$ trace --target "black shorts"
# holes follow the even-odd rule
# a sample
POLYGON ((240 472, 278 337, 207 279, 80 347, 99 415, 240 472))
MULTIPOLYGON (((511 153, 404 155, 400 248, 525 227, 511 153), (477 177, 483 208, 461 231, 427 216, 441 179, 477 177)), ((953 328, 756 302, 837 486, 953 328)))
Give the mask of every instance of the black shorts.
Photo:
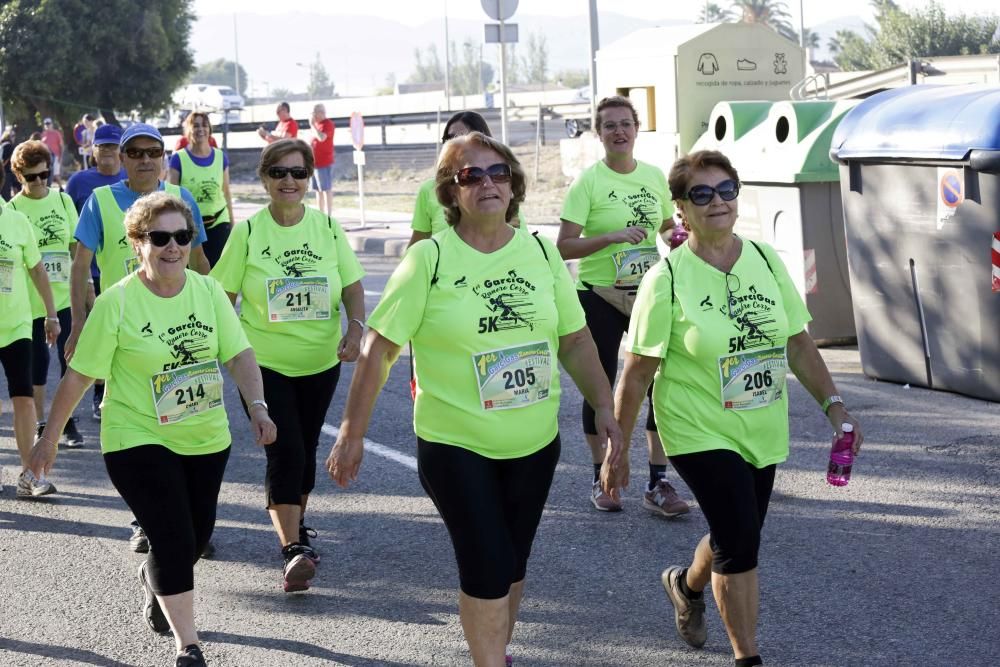
POLYGON ((719 574, 737 574, 756 569, 762 529, 774 483, 776 464, 758 468, 747 462, 736 452, 728 450, 711 450, 702 452, 668 457, 670 462, 694 495, 710 527, 710 543, 713 553, 712 571, 719 574))
POLYGON ((558 434, 553 441, 539 451, 525 457, 513 459, 490 459, 461 447, 418 439, 418 472, 421 483, 438 510, 450 534, 458 566, 461 590, 467 595, 481 599, 498 599, 507 595, 511 585, 525 579, 528 558, 560 454, 560 440, 558 434))
POLYGON ((8 394, 10 398, 21 397, 33 397, 33 388, 31 378, 32 341, 28 338, 22 338, 14 341, 4 347, 0 348, 0 363, 3 367, 6 376, 8 387, 8 394))

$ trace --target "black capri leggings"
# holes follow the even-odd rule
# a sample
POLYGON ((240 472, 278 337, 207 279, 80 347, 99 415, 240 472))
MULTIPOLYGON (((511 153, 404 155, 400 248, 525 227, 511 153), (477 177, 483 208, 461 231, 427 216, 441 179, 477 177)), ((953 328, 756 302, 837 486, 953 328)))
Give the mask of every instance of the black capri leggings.
POLYGON ((773 487, 776 469, 774 464, 758 469, 743 459, 738 453, 728 450, 711 450, 702 452, 668 457, 670 462, 693 493, 709 525, 710 531, 710 543, 713 553, 712 571, 719 574, 737 574, 755 569, 757 565, 761 534, 773 487))
MULTIPOLYGON (((629 318, 608 303, 589 288, 584 291, 578 291, 578 297, 585 313, 587 325, 595 342, 601 364, 612 388, 614 388, 618 367, 618 354, 622 338, 628 327, 629 318)), ((596 436, 595 413, 592 407, 584 400, 582 410, 583 430, 585 434, 596 436)), ((647 415, 645 427, 647 431, 657 431, 652 403, 652 384, 647 392, 648 402, 647 415)))
MULTIPOLYGON (((32 328, 32 360, 31 367, 32 385, 37 386, 44 386, 47 382, 50 358, 50 351, 46 341, 44 327, 45 317, 33 319, 32 328)), ((71 327, 71 308, 66 308, 57 312, 59 322, 61 330, 56 344, 60 366, 60 377, 64 376, 67 366, 65 359, 65 343, 70 333, 71 327)))
POLYGON ((212 534, 215 524, 217 501, 230 449, 207 455, 180 455, 161 445, 151 444, 108 453, 103 456, 110 479, 147 535, 150 545, 147 566, 151 588, 159 595, 172 595, 194 590, 194 567, 212 534))
POLYGON ((418 474, 423 487, 437 508, 450 534, 457 562, 461 589, 466 595, 481 599, 498 599, 508 595, 511 584, 524 580, 531 548, 560 454, 559 435, 543 449, 528 456, 514 459, 490 459, 460 447, 426 441, 418 437, 418 474))
POLYGON ((269 414, 277 429, 277 440, 264 449, 267 459, 265 485, 267 508, 277 505, 301 505, 301 497, 310 493, 315 485, 316 455, 320 433, 340 376, 340 364, 314 375, 295 377, 287 376, 261 366, 265 397, 269 408, 269 414))
POLYGON ((211 267, 214 266, 218 261, 230 234, 232 225, 229 223, 219 223, 210 228, 206 229, 207 240, 203 244, 203 249, 211 267))
POLYGON ((8 387, 8 394, 10 398, 21 397, 33 397, 33 388, 31 382, 31 354, 32 344, 30 339, 23 338, 13 341, 5 347, 0 348, 0 363, 3 367, 8 387))

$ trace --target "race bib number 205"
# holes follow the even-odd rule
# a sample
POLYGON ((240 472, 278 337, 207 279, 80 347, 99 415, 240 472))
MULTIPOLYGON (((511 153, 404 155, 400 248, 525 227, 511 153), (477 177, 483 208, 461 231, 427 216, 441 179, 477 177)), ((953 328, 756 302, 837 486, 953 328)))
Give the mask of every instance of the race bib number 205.
POLYGON ((551 355, 547 341, 500 349, 473 355, 481 406, 486 411, 524 407, 548 398, 551 379, 551 355))

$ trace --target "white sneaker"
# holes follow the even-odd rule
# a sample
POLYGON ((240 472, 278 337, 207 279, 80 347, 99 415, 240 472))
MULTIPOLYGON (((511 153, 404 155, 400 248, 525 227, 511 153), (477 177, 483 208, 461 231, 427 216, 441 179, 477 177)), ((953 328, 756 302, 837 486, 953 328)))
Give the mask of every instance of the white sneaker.
POLYGON ((18 479, 16 491, 16 497, 21 498, 27 498, 43 496, 56 492, 56 487, 44 478, 36 478, 30 470, 25 470, 20 475, 18 479))

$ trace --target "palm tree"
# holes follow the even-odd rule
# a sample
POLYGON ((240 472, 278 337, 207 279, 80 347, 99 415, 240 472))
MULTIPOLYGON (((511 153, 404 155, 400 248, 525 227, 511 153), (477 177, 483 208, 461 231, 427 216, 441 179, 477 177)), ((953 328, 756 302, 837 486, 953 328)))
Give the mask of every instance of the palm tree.
POLYGON ((701 11, 697 23, 719 23, 730 22, 734 20, 733 14, 730 10, 721 8, 719 4, 712 2, 706 2, 702 13, 701 11))
POLYGON ((748 23, 757 23, 767 25, 784 36, 794 39, 796 34, 790 23, 790 16, 785 2, 778 0, 733 0, 731 11, 735 14, 742 17, 740 21, 748 23))

